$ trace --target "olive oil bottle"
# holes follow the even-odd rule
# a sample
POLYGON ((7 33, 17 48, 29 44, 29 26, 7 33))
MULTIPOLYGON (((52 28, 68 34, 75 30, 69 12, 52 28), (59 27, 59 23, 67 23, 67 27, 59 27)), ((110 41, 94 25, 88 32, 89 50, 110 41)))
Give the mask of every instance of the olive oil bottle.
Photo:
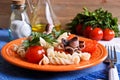
POLYGON ((50 2, 50 0, 38 0, 38 2, 32 12, 33 12, 32 15, 31 21, 32 31, 35 32, 45 32, 47 27, 48 29, 49 27, 49 32, 47 33, 51 33, 51 32, 54 27, 56 30, 60 30, 61 28, 61 23, 60 22, 53 11, 52 6, 50 2))

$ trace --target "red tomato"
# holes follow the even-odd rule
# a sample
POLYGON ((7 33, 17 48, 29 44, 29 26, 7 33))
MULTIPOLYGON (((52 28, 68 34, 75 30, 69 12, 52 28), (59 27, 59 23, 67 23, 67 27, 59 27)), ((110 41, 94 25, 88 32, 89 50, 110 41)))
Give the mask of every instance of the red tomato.
POLYGON ((55 47, 54 50, 60 52, 64 52, 64 49, 60 49, 55 47))
POLYGON ((91 54, 95 52, 97 48, 97 41, 95 40, 86 40, 85 43, 85 48, 81 50, 83 51, 81 52, 87 52, 91 53, 91 54))
POLYGON ((108 28, 107 28, 103 30, 103 39, 108 41, 109 40, 113 39, 115 36, 115 32, 112 30, 108 28))
POLYGON ((34 63, 38 63, 43 57, 43 53, 44 55, 46 53, 42 46, 32 46, 28 48, 26 52, 25 58, 26 58, 28 62, 34 63))
POLYGON ((94 29, 90 26, 87 26, 83 32, 83 35, 88 38, 89 38, 89 33, 94 29))
POLYGON ((76 31, 77 35, 82 35, 82 31, 83 33, 82 29, 82 25, 80 24, 79 23, 76 27, 76 31))
POLYGON ((101 28, 95 28, 90 32, 89 37, 94 40, 98 40, 97 41, 102 39, 103 37, 103 32, 101 28))
POLYGON ((65 52, 67 54, 69 53, 63 49, 55 48, 54 49, 55 51, 63 53, 61 52, 65 52))

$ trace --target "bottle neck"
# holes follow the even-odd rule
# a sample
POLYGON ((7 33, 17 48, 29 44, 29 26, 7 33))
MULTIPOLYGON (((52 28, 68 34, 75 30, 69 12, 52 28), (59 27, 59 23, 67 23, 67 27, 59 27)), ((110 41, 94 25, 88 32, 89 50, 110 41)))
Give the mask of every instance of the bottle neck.
POLYGON ((17 5, 13 4, 11 6, 12 13, 11 14, 11 21, 15 20, 19 20, 24 21, 28 23, 30 23, 29 20, 28 16, 26 12, 26 5, 25 4, 21 5, 17 5))
POLYGON ((14 10, 18 10, 22 11, 26 9, 26 5, 24 4, 20 5, 12 4, 11 7, 12 12, 14 10))

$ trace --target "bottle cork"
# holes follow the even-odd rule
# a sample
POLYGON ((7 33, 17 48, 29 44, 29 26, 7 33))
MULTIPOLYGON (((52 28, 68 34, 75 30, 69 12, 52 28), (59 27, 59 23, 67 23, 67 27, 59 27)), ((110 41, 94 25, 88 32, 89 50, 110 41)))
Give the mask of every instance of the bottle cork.
POLYGON ((12 4, 20 5, 25 4, 25 0, 12 0, 12 4))

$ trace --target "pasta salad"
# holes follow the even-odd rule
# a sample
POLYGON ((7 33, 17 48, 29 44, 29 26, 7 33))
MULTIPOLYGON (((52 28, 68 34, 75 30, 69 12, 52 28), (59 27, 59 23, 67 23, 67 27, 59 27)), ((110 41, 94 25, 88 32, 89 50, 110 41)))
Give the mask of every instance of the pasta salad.
POLYGON ((18 45, 14 44, 14 51, 23 58, 27 60, 26 61, 33 63, 35 63, 41 65, 46 65, 50 64, 55 65, 63 65, 78 64, 83 60, 89 60, 91 58, 91 54, 88 52, 82 52, 82 51, 85 47, 85 42, 78 39, 78 36, 72 37, 74 38, 69 39, 69 37, 71 34, 67 32, 63 32, 58 34, 47 34, 47 35, 43 33, 42 34, 40 33, 35 32, 25 40, 23 41, 21 45, 18 45))

